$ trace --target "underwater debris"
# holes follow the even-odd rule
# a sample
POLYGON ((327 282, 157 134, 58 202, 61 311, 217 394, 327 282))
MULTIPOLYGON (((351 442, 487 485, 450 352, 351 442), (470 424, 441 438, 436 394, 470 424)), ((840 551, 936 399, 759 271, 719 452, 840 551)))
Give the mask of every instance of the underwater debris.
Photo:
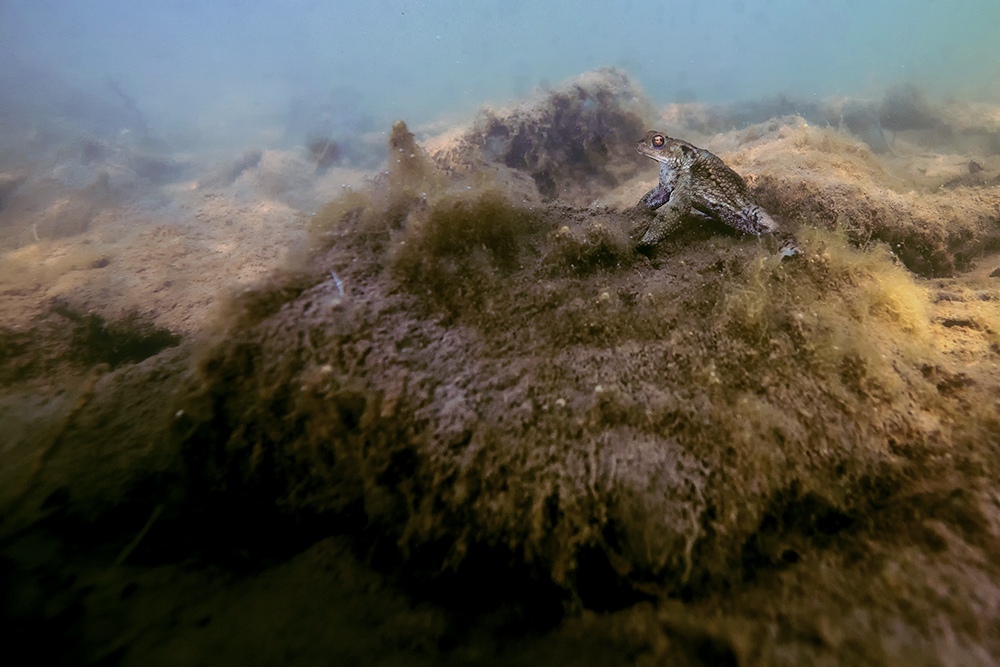
POLYGON ((147 153, 136 153, 129 156, 128 163, 135 175, 155 185, 163 185, 176 182, 182 178, 188 171, 188 165, 169 157, 147 153))
POLYGON ((839 127, 843 127, 868 145, 875 154, 883 154, 892 153, 892 145, 883 128, 880 107, 874 103, 858 101, 847 101, 841 106, 838 121, 835 125, 839 127))
POLYGON ((988 187, 1000 185, 1000 174, 990 176, 988 169, 978 162, 974 160, 970 160, 967 164, 967 173, 955 177, 944 182, 941 187, 949 189, 960 187, 988 187))
POLYGON ((119 82, 109 77, 105 81, 106 85, 113 95, 120 101, 124 111, 129 119, 128 127, 135 130, 141 140, 148 141, 152 136, 150 132, 149 125, 144 115, 133 97, 126 93, 119 82))
POLYGON ((167 155, 158 153, 148 148, 138 148, 119 138, 112 142, 93 139, 87 139, 79 142, 79 156, 80 164, 101 168, 120 174, 127 173, 154 185, 163 185, 175 182, 187 173, 190 165, 167 155))
POLYGON ((27 176, 26 172, 12 172, 6 171, 0 173, 0 210, 2 210, 6 199, 26 180, 27 176))
POLYGON ((387 159, 389 180, 397 187, 408 189, 414 188, 422 184, 432 174, 438 172, 437 167, 431 162, 423 148, 416 143, 414 135, 403 120, 399 120, 393 123, 388 143, 389 150, 387 159))
POLYGON ((155 355, 165 349, 179 344, 181 337, 165 329, 155 327, 138 313, 132 313, 112 322, 95 313, 81 314, 64 302, 57 300, 51 306, 52 312, 66 318, 73 323, 69 353, 70 357, 87 365, 107 364, 113 369, 125 364, 138 362, 155 355))
POLYGON ((631 149, 635 139, 645 132, 645 118, 650 115, 650 108, 636 84, 621 70, 609 68, 586 74, 552 90, 540 92, 530 101, 509 109, 483 108, 472 125, 455 144, 441 150, 431 149, 431 154, 437 163, 447 171, 467 172, 481 167, 483 163, 500 165, 529 175, 542 198, 575 201, 614 186, 635 175, 641 166, 641 160, 631 149))
POLYGON ((262 159, 263 151, 258 149, 254 149, 245 152, 240 158, 231 164, 225 165, 220 168, 214 173, 200 180, 197 185, 198 189, 224 187, 231 185, 246 172, 257 167, 262 159))
POLYGON ((892 130, 926 130, 938 128, 942 125, 942 114, 940 109, 934 107, 927 99, 920 89, 911 84, 895 87, 887 91, 880 107, 880 122, 886 128, 892 130))
POLYGON ((110 151, 107 145, 103 142, 95 140, 84 140, 80 146, 80 160, 81 164, 86 165, 96 162, 104 161, 109 155, 110 151))
POLYGON ((342 156, 342 151, 338 143, 327 137, 321 137, 312 139, 307 142, 307 148, 311 158, 315 164, 317 173, 322 173, 341 160, 342 156))

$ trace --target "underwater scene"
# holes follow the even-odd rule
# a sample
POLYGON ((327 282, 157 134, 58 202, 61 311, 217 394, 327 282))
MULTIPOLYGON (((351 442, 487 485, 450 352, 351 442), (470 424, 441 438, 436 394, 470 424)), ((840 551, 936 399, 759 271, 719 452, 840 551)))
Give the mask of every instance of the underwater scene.
POLYGON ((565 2, 425 2, 0 0, 0 664, 117 665, 995 665, 1000 663, 1000 40, 1000 4, 993 0, 565 2))

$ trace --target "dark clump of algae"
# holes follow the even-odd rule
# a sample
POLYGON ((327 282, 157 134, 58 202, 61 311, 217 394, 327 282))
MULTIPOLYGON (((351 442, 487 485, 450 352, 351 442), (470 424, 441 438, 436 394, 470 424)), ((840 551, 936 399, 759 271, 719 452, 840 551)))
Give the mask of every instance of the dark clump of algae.
POLYGON ((865 531, 905 536, 908 526, 893 520, 911 498, 958 497, 960 506, 929 502, 927 514, 967 534, 985 526, 975 487, 988 474, 1000 429, 995 416, 954 392, 929 333, 928 294, 881 244, 858 249, 836 232, 801 229, 802 256, 782 262, 760 242, 693 226, 649 259, 632 253, 621 213, 510 202, 500 182, 452 182, 436 171, 402 123, 393 129, 388 173, 367 191, 347 193, 316 216, 311 245, 300 253, 299 268, 242 298, 228 329, 203 356, 198 377, 181 397, 175 430, 186 464, 191 502, 221 524, 252 532, 280 524, 354 536, 361 552, 418 594, 461 607, 487 608, 500 599, 520 603, 528 617, 551 623, 568 608, 614 610, 648 599, 700 600, 724 593, 865 531))

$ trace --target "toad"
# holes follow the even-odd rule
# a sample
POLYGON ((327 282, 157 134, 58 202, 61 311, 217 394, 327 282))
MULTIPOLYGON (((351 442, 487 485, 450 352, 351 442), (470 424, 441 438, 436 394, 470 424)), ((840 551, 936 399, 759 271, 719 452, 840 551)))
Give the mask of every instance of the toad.
MULTIPOLYGON (((645 218, 636 235, 639 239, 636 247, 641 251, 651 248, 663 240, 689 215, 696 214, 715 219, 741 232, 755 235, 772 234, 780 230, 778 225, 767 212, 754 202, 743 178, 712 153, 684 141, 668 137, 664 132, 650 131, 636 146, 638 152, 660 162, 659 183, 642 198, 635 208, 645 218), (655 212, 655 217, 648 219, 649 212, 655 212)), ((798 253, 793 241, 788 241, 781 250, 782 257, 798 253)))

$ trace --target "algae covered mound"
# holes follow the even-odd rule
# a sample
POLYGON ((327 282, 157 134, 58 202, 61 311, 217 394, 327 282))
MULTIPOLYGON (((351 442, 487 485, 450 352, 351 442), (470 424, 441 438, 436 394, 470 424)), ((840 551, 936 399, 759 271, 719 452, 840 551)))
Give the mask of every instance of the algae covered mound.
POLYGON ((401 122, 392 129, 389 175, 366 192, 346 195, 316 216, 314 246, 300 269, 247 295, 227 335, 204 354, 199 378, 180 401, 176 428, 198 503, 254 520, 298 520, 356 535, 414 579, 441 586, 455 577, 486 590, 524 591, 528 585, 602 609, 648 594, 704 595, 723 590, 878 523, 892 533, 891 515, 916 492, 963 493, 962 520, 945 511, 931 515, 963 532, 985 524, 976 489, 961 487, 959 471, 991 469, 981 452, 997 445, 996 405, 969 403, 961 377, 944 365, 929 337, 928 295, 882 245, 857 250, 836 233, 804 229, 800 235, 803 257, 783 263, 760 242, 694 226, 650 260, 632 253, 621 213, 561 206, 513 204, 501 179, 491 189, 439 173, 401 122))
POLYGON ((130 260, 87 237, 65 256, 43 242, 10 254, 0 353, 5 466, 0 469, 0 610, 11 645, 47 649, 70 664, 143 664, 222 652, 238 660, 431 664, 990 664, 999 653, 1000 549, 1000 299, 996 154, 924 154, 958 125, 940 108, 887 97, 885 151, 877 156, 852 127, 818 127, 795 116, 703 134, 668 116, 651 121, 635 88, 621 73, 605 70, 575 79, 511 109, 484 111, 470 126, 420 142, 402 121, 391 128, 385 167, 362 190, 336 186, 340 196, 307 221, 272 203, 249 210, 235 204, 272 175, 293 182, 316 166, 272 151, 252 152, 199 182, 196 238, 207 248, 232 247, 230 263, 175 264, 193 250, 176 229, 160 228, 129 242, 143 251, 130 260), (780 261, 774 244, 695 218, 645 256, 632 248, 627 211, 657 178, 656 166, 631 148, 650 126, 713 150, 738 171, 771 213, 796 230, 801 255, 780 261), (218 330, 204 330, 209 296, 275 266, 272 249, 300 240, 285 268, 225 302, 218 330), (180 271, 200 288, 163 301, 156 260, 180 271), (52 301, 71 286, 102 286, 94 271, 141 288, 135 300, 103 288, 52 301))
POLYGON ((511 170, 528 176, 535 192, 547 200, 558 199, 585 203, 635 175, 645 160, 634 151, 636 138, 646 134, 645 120, 651 116, 651 107, 639 87, 621 70, 606 68, 584 74, 552 90, 538 93, 534 99, 510 108, 483 108, 471 126, 430 142, 430 151, 438 165, 451 172, 468 174, 488 166, 511 170))
MULTIPOLYGON (((842 131, 809 126, 800 119, 787 119, 786 124, 770 123, 771 131, 756 129, 768 138, 757 147, 746 147, 759 174, 753 190, 764 207, 785 219, 798 220, 811 225, 845 229, 853 243, 862 245, 872 241, 884 241, 908 268, 920 276, 945 276, 970 269, 978 258, 1000 246, 1000 193, 996 187, 945 186, 944 179, 916 168, 878 159, 866 145, 842 131)), ((961 180, 961 172, 968 172, 967 159, 944 173, 961 180)))

